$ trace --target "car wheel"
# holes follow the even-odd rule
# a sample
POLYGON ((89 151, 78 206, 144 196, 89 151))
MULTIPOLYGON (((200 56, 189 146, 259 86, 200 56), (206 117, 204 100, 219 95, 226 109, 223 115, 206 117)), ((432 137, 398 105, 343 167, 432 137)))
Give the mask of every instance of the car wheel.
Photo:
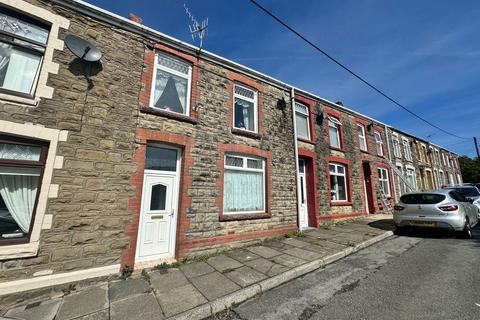
POLYGON ((470 239, 472 238, 472 234, 469 220, 467 217, 466 220, 464 228, 460 233, 460 237, 463 239, 470 239))

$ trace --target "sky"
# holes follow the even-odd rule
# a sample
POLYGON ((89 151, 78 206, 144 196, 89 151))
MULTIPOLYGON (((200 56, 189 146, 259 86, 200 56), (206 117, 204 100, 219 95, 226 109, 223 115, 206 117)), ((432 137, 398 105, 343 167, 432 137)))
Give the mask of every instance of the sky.
POLYGON ((476 0, 453 1, 449 0, 323 0, 257 0, 264 6, 325 51, 407 107, 440 127, 471 140, 462 140, 445 134, 425 124, 394 105, 316 51, 257 8, 248 0, 86 0, 90 3, 125 17, 131 12, 141 17, 144 25, 194 45, 188 27, 190 22, 183 7, 184 2, 198 20, 209 18, 208 34, 205 40, 204 49, 332 101, 342 101, 345 106, 412 134, 429 140, 462 155, 474 156, 475 150, 472 137, 480 135, 480 18, 480 2, 476 0))

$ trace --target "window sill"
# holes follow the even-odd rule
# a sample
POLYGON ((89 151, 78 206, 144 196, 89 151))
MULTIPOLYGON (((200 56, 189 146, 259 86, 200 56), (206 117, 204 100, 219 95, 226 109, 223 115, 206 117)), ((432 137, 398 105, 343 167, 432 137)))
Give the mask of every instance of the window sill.
POLYGON ((353 204, 352 201, 342 202, 336 202, 332 201, 330 202, 331 206, 351 206, 353 204))
POLYGON ((366 154, 370 154, 371 153, 367 150, 360 149, 361 152, 366 154))
POLYGON ((13 245, 6 245, 0 247, 0 260, 4 260, 22 258, 32 257, 36 256, 39 248, 39 242, 31 242, 27 243, 13 245))
POLYGON ((0 92, 0 100, 9 103, 17 104, 18 105, 34 107, 37 106, 40 100, 39 99, 24 97, 6 93, 4 92, 0 92))
POLYGON ((297 139, 298 141, 313 145, 315 145, 315 142, 314 141, 303 138, 298 138, 297 136, 297 139))
POLYGON ((231 127, 231 133, 237 135, 245 136, 246 137, 256 139, 261 139, 262 136, 261 135, 257 133, 244 130, 231 127))
POLYGON ((271 218, 271 214, 267 212, 263 213, 259 213, 245 214, 221 214, 219 218, 219 221, 230 221, 247 220, 262 219, 271 218))
POLYGON ((143 106, 139 108, 141 112, 164 117, 171 119, 185 122, 193 124, 197 124, 198 120, 197 119, 190 116, 185 115, 172 112, 160 109, 157 109, 143 106))
POLYGON ((331 146, 328 147, 332 150, 343 152, 345 152, 345 149, 343 148, 339 148, 331 146))

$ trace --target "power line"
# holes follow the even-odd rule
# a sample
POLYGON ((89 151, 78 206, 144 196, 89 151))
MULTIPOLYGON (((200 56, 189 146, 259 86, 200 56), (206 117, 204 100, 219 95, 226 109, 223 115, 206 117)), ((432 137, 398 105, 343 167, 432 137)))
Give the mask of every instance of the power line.
POLYGON ((382 91, 365 79, 353 71, 345 65, 323 50, 291 27, 286 23, 276 16, 266 8, 261 5, 255 0, 250 0, 253 4, 263 11, 268 15, 311 46, 329 59, 352 75, 359 80, 391 102, 427 124, 446 134, 450 135, 459 139, 469 140, 472 138, 467 138, 459 136, 444 129, 432 123, 409 109, 382 91))

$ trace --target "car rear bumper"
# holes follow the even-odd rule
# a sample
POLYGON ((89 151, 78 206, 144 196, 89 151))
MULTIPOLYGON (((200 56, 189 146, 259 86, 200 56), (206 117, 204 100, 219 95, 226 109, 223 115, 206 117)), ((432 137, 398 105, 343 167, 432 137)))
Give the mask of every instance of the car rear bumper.
MULTIPOLYGON (((413 215, 406 215, 394 214, 393 217, 395 226, 401 227, 405 227, 409 226, 414 227, 423 227, 419 225, 415 225, 415 222, 434 222, 434 228, 445 229, 456 231, 462 231, 465 225, 465 220, 464 216, 458 215, 432 216, 421 217, 413 215)), ((427 228, 433 228, 429 227, 427 228)))

